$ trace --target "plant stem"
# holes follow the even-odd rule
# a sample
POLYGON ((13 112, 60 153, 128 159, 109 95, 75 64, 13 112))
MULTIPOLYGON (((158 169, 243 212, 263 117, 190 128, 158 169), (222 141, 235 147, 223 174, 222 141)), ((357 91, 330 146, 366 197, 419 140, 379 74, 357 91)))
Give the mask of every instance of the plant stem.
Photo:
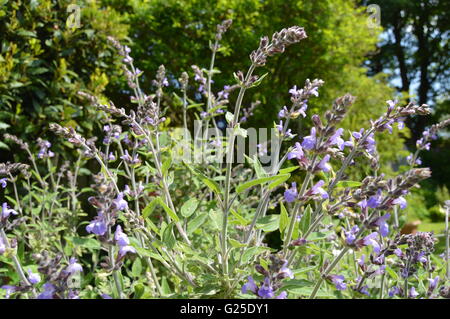
POLYGON ((230 139, 228 145, 226 169, 225 180, 225 186, 223 206, 223 219, 221 237, 222 265, 223 272, 225 276, 228 276, 227 245, 227 232, 228 216, 230 208, 229 198, 230 192, 231 178, 232 164, 234 156, 234 144, 235 138, 234 129, 238 123, 239 118, 239 114, 243 99, 246 89, 246 85, 252 74, 256 66, 252 64, 249 69, 246 75, 244 82, 241 87, 238 96, 235 106, 233 121, 231 125, 230 139))
MULTIPOLYGON (((14 267, 21 280, 25 286, 32 286, 28 279, 27 278, 24 272, 20 262, 15 253, 12 256, 14 267)), ((5 233, 3 228, 0 228, 0 235, 5 245, 8 249, 11 249, 6 233, 5 233)), ((35 299, 37 296, 36 292, 34 288, 32 288, 32 293, 35 299)))
POLYGON ((315 298, 320 287, 326 276, 328 276, 328 275, 338 263, 340 260, 346 253, 349 249, 349 248, 347 245, 327 268, 323 274, 322 273, 321 277, 318 282, 317 282, 309 299, 315 299, 315 298))

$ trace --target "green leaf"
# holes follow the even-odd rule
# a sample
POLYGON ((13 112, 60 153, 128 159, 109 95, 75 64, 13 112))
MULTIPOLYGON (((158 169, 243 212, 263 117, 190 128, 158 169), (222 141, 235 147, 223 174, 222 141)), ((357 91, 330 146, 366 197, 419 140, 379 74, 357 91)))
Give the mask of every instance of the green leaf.
POLYGON ((321 240, 326 238, 334 233, 334 231, 329 231, 325 232, 318 232, 312 233, 309 237, 308 235, 308 240, 311 241, 316 241, 321 240))
POLYGON ((241 243, 238 241, 234 239, 229 239, 230 243, 233 247, 238 248, 245 247, 246 245, 245 243, 241 243))
POLYGON ((85 238, 79 237, 70 237, 66 239, 73 244, 73 245, 90 249, 100 249, 101 247, 100 242, 94 238, 89 238, 83 237, 85 238))
POLYGON ((290 173, 298 169, 301 166, 293 166, 291 167, 290 167, 282 169, 279 170, 279 174, 285 174, 290 173))
POLYGON ((236 218, 239 223, 239 224, 244 226, 249 224, 251 222, 247 220, 238 213, 233 209, 230 209, 231 214, 235 217, 236 217, 236 218))
POLYGON ((279 225, 279 229, 281 233, 283 233, 287 226, 289 222, 289 216, 287 211, 282 201, 280 204, 280 209, 281 213, 280 214, 279 225))
POLYGON ((159 198, 155 198, 143 209, 142 214, 143 217, 146 218, 150 215, 158 204, 160 199, 159 198))
POLYGON ((199 203, 197 199, 195 198, 191 198, 191 199, 184 203, 182 207, 181 208, 181 215, 186 218, 190 217, 195 211, 199 203))
POLYGON ((308 231, 311 221, 311 216, 312 210, 309 204, 306 208, 304 213, 300 221, 300 223, 299 228, 302 233, 303 234, 304 234, 308 231))
POLYGON ((174 221, 179 222, 180 220, 179 218, 173 210, 165 204, 163 200, 159 197, 159 203, 163 208, 165 211, 174 221))
POLYGON ((269 74, 268 72, 264 74, 260 77, 253 83, 248 87, 251 88, 256 87, 260 85, 265 77, 269 74))
POLYGON ((132 245, 136 250, 141 257, 149 257, 156 260, 163 262, 165 261, 164 258, 159 255, 144 248, 140 247, 136 245, 132 245))
POLYGON ((275 188, 289 179, 291 175, 289 174, 285 174, 281 175, 277 175, 277 176, 281 176, 273 182, 269 184, 268 188, 271 190, 275 188))
POLYGON ((279 228, 280 220, 280 215, 276 215, 275 214, 271 215, 265 216, 257 220, 256 224, 256 228, 261 229, 266 232, 271 232, 276 230, 279 228))
POLYGON ((162 171, 163 176, 166 176, 169 169, 172 163, 172 158, 169 156, 164 162, 161 169, 162 171))
POLYGON ((142 263, 140 258, 136 258, 134 262, 133 261, 132 270, 132 275, 135 277, 140 277, 140 276, 142 272, 142 263))
POLYGON ((349 187, 351 188, 358 187, 362 185, 362 183, 357 181, 340 181, 336 184, 336 188, 345 188, 349 187))
POLYGON ((248 263, 254 256, 259 254, 267 250, 269 248, 263 247, 251 247, 246 250, 245 251, 242 256, 242 263, 248 263))
POLYGON ((168 248, 171 249, 175 246, 176 242, 176 239, 173 233, 173 231, 174 223, 170 223, 164 230, 162 234, 162 240, 165 245, 167 245, 168 248))
POLYGON ((145 220, 148 225, 151 229, 152 230, 156 233, 155 234, 159 235, 160 234, 160 230, 149 218, 145 218, 145 220))
POLYGON ((393 269, 388 266, 385 267, 387 268, 385 268, 387 272, 394 280, 398 280, 399 278, 397 274, 393 269))
POLYGON ((170 295, 172 293, 168 282, 166 277, 162 277, 161 286, 161 287, 163 294, 168 295, 170 295))
POLYGON ((236 190, 237 193, 240 193, 251 187, 262 184, 272 181, 276 180, 283 176, 290 176, 290 174, 287 174, 283 175, 278 175, 266 177, 258 178, 242 184, 237 187, 236 190))
POLYGON ((187 226, 187 230, 188 234, 191 234, 203 224, 208 216, 208 214, 207 213, 203 213, 197 216, 189 222, 187 226))

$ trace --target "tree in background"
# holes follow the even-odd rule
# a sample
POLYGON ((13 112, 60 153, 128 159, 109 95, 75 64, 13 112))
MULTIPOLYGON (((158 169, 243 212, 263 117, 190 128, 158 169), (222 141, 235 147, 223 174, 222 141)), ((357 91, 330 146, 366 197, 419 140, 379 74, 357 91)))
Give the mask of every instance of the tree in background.
MULTIPOLYGON (((412 134, 407 144, 413 146, 420 137, 424 128, 449 116, 450 110, 450 101, 448 93, 450 86, 450 59, 449 55, 450 11, 450 2, 443 0, 422 0, 418 1, 400 0, 371 1, 364 1, 364 4, 378 4, 381 9, 381 22, 385 31, 379 44, 379 52, 370 59, 370 68, 373 73, 384 72, 390 73, 390 79, 395 81, 397 91, 408 99, 413 98, 420 103, 427 103, 434 109, 434 115, 430 117, 413 118, 408 124, 412 134)), ((438 172, 433 179, 438 184, 445 184, 450 188, 450 169, 446 163, 450 155, 450 139, 442 138, 433 143, 432 147, 434 151, 424 155, 424 165, 430 166, 432 170, 438 172)))
MULTIPOLYGON (((213 36, 217 24, 224 19, 233 19, 233 24, 222 41, 223 47, 217 58, 216 65, 222 71, 221 82, 214 83, 215 90, 221 90, 223 86, 234 83, 233 72, 246 69, 248 61, 236 57, 247 56, 258 44, 261 36, 270 35, 275 31, 291 25, 299 25, 305 27, 308 37, 303 44, 285 52, 282 59, 276 56, 267 63, 268 76, 262 83, 260 92, 248 97, 244 103, 248 106, 256 98, 262 102, 249 120, 249 125, 271 127, 279 109, 290 101, 288 91, 293 85, 302 86, 306 78, 322 78, 326 83, 320 91, 321 98, 310 102, 308 114, 329 108, 335 98, 349 92, 358 98, 344 127, 358 130, 363 122, 379 116, 386 106, 385 101, 392 98, 393 90, 387 87, 385 78, 381 73, 368 78, 365 68, 361 67, 368 54, 375 49, 381 29, 370 26, 365 8, 357 7, 358 1, 348 0, 285 1, 281 0, 260 1, 256 0, 229 0, 225 1, 191 0, 120 1, 114 0, 103 0, 104 4, 111 6, 124 13, 125 23, 131 26, 130 36, 135 57, 144 73, 143 80, 146 88, 150 88, 152 79, 159 65, 164 63, 174 79, 178 78, 182 71, 192 72, 189 67, 194 63, 204 67, 209 67, 210 52, 207 43, 213 36)), ((383 162, 397 155, 402 149, 402 140, 395 130, 393 135, 386 134, 380 140, 379 148, 383 162)), ((167 114, 175 121, 181 122, 181 111, 167 114)), ((292 127, 295 132, 306 133, 302 127, 292 127)), ((116 96, 123 104, 130 103, 123 98, 116 96)), ((301 122, 309 127, 308 118, 301 122)), ((115 88, 110 95, 120 91, 115 88)))
MULTIPOLYGON (((69 7, 72 1, 56 1, 44 0, 40 1, 0 0, 0 130, 8 128, 8 132, 15 134, 34 144, 36 137, 47 131, 49 122, 56 122, 75 127, 81 131, 90 131, 94 128, 89 118, 96 114, 88 108, 82 108, 85 102, 77 97, 77 91, 84 90, 99 94, 103 91, 110 81, 121 72, 106 41, 108 34, 121 39, 126 35, 127 27, 118 21, 119 15, 112 9, 99 7, 95 1, 80 3, 80 24, 78 28, 69 7)), ((0 141, 0 147, 7 148, 4 143, 0 141)))

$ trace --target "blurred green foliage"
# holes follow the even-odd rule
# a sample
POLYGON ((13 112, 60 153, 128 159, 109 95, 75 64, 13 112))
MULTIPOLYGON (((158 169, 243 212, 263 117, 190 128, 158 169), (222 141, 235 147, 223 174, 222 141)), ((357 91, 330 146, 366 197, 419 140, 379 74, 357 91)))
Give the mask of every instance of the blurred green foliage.
POLYGON ((119 22, 120 16, 115 10, 101 7, 94 1, 82 4, 80 14, 80 28, 70 27, 71 15, 77 13, 67 10, 72 1, 43 1, 1 0, 0 7, 0 128, 7 128, 9 133, 15 134, 33 143, 36 137, 46 131, 50 122, 57 122, 76 127, 81 131, 91 131, 93 122, 89 119, 96 114, 92 110, 83 107, 84 102, 75 95, 80 90, 88 90, 95 94, 102 93, 110 80, 118 75, 120 71, 118 63, 107 48, 106 35, 113 35, 121 40, 127 33, 127 26, 119 22))

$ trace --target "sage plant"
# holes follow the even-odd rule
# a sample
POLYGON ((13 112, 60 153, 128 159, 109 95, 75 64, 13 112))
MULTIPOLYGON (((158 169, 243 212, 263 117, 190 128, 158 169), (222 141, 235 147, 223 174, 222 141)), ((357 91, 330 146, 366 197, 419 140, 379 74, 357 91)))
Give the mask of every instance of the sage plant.
POLYGON ((243 152, 238 143, 251 140, 252 129, 244 127, 253 113, 266 106, 260 100, 246 104, 244 97, 271 75, 258 73, 273 55, 281 55, 308 36, 302 27, 293 26, 261 38, 259 45, 249 56, 248 70, 234 72, 235 82, 216 89, 213 78, 221 75, 216 65, 222 50, 221 41, 232 24, 229 19, 217 26, 215 36, 210 45, 211 61, 208 67, 192 65, 179 75, 172 74, 163 64, 155 72, 152 92, 144 91, 139 82, 144 73, 137 67, 129 47, 109 37, 110 48, 121 58, 123 73, 130 93, 129 102, 119 106, 84 91, 78 93, 98 111, 97 136, 83 136, 76 127, 51 122, 50 129, 56 136, 38 138, 34 146, 6 133, 3 139, 27 154, 30 164, 0 163, 0 190, 4 196, 0 225, 0 252, 5 283, 2 287, 7 298, 73 299, 80 298, 318 298, 449 298, 449 265, 448 202, 446 208, 445 258, 436 257, 436 237, 427 231, 401 235, 399 216, 407 206, 411 190, 431 175, 430 169, 420 166, 419 152, 429 150, 431 140, 449 124, 449 119, 432 126, 417 143, 417 151, 408 157, 409 170, 397 175, 386 175, 381 172, 376 136, 381 132, 392 132, 394 125, 403 130, 407 116, 427 116, 431 112, 427 105, 399 105, 397 101, 388 100, 383 115, 352 132, 343 130, 342 123, 357 99, 349 93, 338 97, 324 114, 310 114, 309 100, 320 98, 320 89, 327 84, 321 79, 305 79, 304 84, 292 83, 287 105, 280 106, 271 129, 272 140, 258 140, 255 153, 243 152), (292 124, 309 117, 312 125, 306 134, 294 132, 292 124), (369 173, 360 180, 350 180, 357 163, 367 165, 369 173), (182 134, 170 124, 171 114, 182 114, 182 134), (270 153, 271 165, 263 166, 260 159, 270 153), (179 156, 186 151, 195 157, 179 156), (274 236, 282 244, 274 245, 274 236))

